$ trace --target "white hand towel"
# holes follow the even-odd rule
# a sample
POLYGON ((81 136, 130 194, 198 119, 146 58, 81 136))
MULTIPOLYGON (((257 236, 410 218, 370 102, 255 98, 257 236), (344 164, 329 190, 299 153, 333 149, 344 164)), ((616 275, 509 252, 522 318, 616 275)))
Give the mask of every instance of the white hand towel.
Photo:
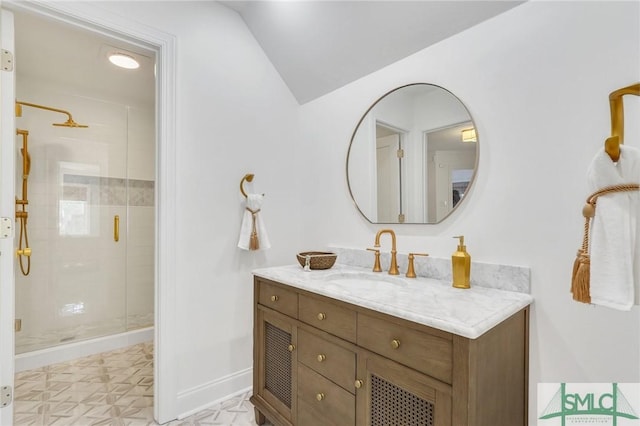
MULTIPOLYGON (((630 310, 633 304, 638 302, 640 290, 640 195, 636 192, 618 192, 601 196, 597 199, 595 216, 591 225, 590 246, 590 287, 591 303, 621 310, 630 310)), ((634 184, 640 182, 640 149, 622 145, 619 161, 615 164, 602 148, 593 159, 587 174, 589 187, 592 193, 607 186, 622 184, 634 184)))
POLYGON ((260 212, 264 197, 262 194, 248 194, 246 206, 243 217, 238 244, 238 247, 245 250, 263 250, 271 247, 263 220, 260 212), (252 233, 255 233, 254 238, 257 238, 257 247, 251 245, 252 233))

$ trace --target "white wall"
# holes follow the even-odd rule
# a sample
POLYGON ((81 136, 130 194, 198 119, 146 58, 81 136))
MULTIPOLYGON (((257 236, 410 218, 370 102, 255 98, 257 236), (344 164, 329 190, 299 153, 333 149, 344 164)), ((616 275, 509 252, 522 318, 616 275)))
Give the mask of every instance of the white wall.
MULTIPOLYGON (((532 293, 536 301, 532 308, 530 345, 530 424, 536 424, 536 387, 538 382, 640 382, 640 313, 637 307, 626 313, 574 303, 569 293, 571 269, 581 238, 583 222, 581 210, 587 191, 584 175, 592 158, 610 132, 608 94, 615 89, 637 82, 640 74, 639 24, 640 4, 636 2, 547 2, 531 1, 301 107, 303 161, 305 173, 322 177, 323 184, 305 193, 305 241, 312 246, 332 243, 361 248, 369 247, 379 226, 371 225, 357 213, 348 194, 344 170, 349 137, 362 114, 378 97, 397 86, 417 82, 440 84, 458 96, 470 110, 481 138, 478 177, 465 203, 442 224, 422 226, 412 225, 395 226, 399 252, 426 251, 435 256, 449 256, 457 246, 450 236, 463 234, 474 260, 529 266, 532 270, 532 293)), ((637 120, 627 119, 627 144, 640 147, 640 133, 637 120)), ((626 97, 627 117, 638 117, 638 99, 626 97)))
POLYGON ((216 2, 105 2, 99 6, 134 21, 175 35, 177 39, 177 198, 172 201, 178 205, 176 275, 177 345, 174 349, 177 361, 178 397, 177 414, 182 414, 251 385, 252 349, 252 268, 295 262, 295 253, 311 246, 301 245, 301 233, 300 186, 307 176, 296 176, 293 159, 299 155, 295 146, 299 139, 296 127, 298 105, 238 14, 216 2), (262 212, 272 245, 272 249, 262 252, 244 252, 236 247, 244 201, 239 191, 239 183, 244 173, 255 173, 254 183, 244 185, 248 191, 267 194, 262 212))

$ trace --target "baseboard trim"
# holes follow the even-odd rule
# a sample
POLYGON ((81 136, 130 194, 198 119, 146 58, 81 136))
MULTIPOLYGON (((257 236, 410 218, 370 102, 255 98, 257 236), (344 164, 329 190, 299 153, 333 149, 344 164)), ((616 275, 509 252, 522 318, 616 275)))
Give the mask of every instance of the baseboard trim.
POLYGON ((179 392, 177 398, 178 414, 178 419, 182 419, 191 415, 220 403, 221 402, 248 391, 252 388, 253 368, 248 368, 213 381, 179 392))

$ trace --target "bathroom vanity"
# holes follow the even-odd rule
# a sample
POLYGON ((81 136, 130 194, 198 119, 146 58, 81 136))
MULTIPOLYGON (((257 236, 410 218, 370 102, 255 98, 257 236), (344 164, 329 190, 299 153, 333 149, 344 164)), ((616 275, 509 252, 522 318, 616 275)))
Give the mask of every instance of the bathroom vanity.
POLYGON ((368 271, 360 268, 338 265, 331 270, 304 272, 298 265, 254 270, 254 377, 252 402, 255 406, 257 423, 262 425, 266 418, 275 425, 342 425, 515 426, 527 424, 528 328, 528 307, 532 300, 528 294, 479 287, 466 290, 452 288, 449 283, 429 278, 406 279, 368 271))

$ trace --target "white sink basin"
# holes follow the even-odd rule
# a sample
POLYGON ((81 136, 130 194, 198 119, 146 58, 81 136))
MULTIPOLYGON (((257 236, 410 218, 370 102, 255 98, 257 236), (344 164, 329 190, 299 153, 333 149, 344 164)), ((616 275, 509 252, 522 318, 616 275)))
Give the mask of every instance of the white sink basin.
POLYGON ((322 278, 326 282, 352 288, 366 288, 373 289, 382 287, 407 287, 408 283, 405 279, 390 275, 385 272, 378 273, 368 272, 338 272, 336 273, 330 274, 322 278))

